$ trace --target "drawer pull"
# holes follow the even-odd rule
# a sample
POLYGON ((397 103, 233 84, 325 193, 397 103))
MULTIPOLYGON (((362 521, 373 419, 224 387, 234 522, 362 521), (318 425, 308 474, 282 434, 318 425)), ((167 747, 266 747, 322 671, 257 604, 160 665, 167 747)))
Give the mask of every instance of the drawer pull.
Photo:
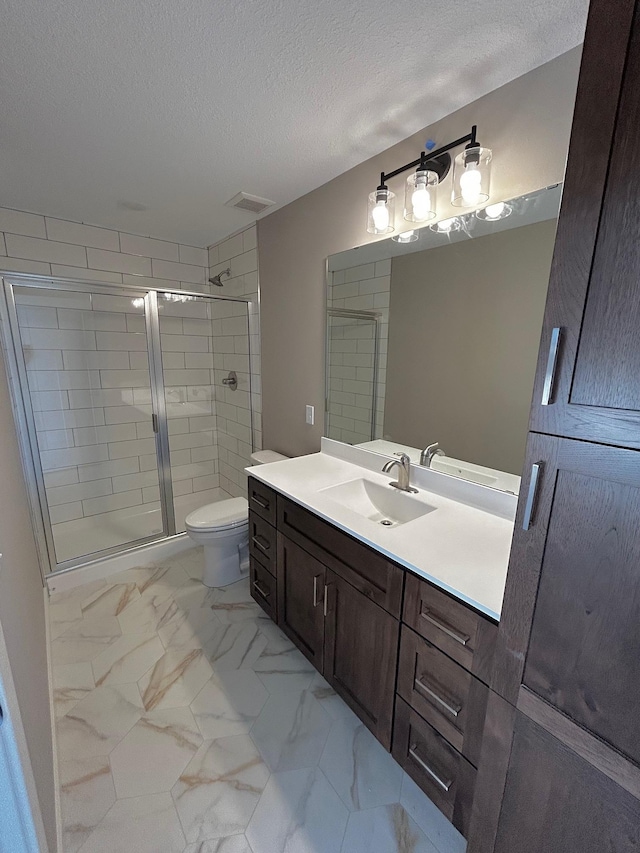
POLYGON ((539 479, 543 462, 533 463, 531 469, 530 480, 524 513, 522 528, 526 531, 530 529, 534 515, 535 509, 537 492, 539 479))
POLYGON ((261 586, 258 581, 254 581, 253 586, 257 593, 263 597, 264 599, 268 599, 270 596, 270 592, 264 590, 261 586))
POLYGON ((457 717, 462 709, 462 705, 453 706, 435 692, 422 681, 416 678, 414 681, 414 686, 428 695, 453 716, 457 717))
POLYGON ((254 493, 252 496, 252 501, 264 509, 268 510, 270 506, 269 502, 263 500, 258 496, 254 493))
POLYGON ((444 782, 438 774, 430 768, 416 752, 417 745, 413 745, 409 750, 409 755, 436 783, 444 792, 449 792, 453 781, 444 782))
POLYGON ((267 555, 270 549, 270 544, 267 539, 263 537, 259 534, 252 537, 252 541, 257 548, 267 555))
POLYGON ((551 335, 550 344, 542 392, 541 405, 546 406, 552 402, 553 387, 556 371, 561 332, 561 327, 553 327, 551 335))
POLYGON ((421 617, 441 630, 457 642, 464 646, 466 646, 471 637, 458 632, 444 621, 431 615, 429 610, 420 613, 421 617))

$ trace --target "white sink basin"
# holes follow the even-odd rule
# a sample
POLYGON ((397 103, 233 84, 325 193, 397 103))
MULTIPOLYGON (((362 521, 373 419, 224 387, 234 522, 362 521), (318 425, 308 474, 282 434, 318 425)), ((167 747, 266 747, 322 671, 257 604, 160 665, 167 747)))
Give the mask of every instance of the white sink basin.
POLYGON ((406 493, 400 491, 389 485, 384 485, 365 479, 355 479, 340 484, 322 489, 320 492, 345 507, 371 521, 387 527, 394 527, 419 518, 435 510, 434 507, 406 493))

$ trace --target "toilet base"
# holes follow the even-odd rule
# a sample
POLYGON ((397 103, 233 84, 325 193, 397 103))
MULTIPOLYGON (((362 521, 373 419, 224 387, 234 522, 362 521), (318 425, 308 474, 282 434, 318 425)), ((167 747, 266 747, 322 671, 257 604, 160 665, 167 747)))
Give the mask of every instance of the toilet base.
POLYGON ((220 547, 220 543, 204 544, 204 563, 203 584, 210 588, 224 587, 237 582, 247 576, 249 571, 248 540, 245 536, 242 542, 236 543, 234 547, 220 547))

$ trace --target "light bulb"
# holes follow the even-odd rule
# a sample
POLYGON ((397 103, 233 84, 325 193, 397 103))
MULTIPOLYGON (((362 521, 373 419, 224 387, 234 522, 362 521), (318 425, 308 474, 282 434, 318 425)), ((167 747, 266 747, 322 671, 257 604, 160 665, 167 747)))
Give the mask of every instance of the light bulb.
POLYGON ((448 219, 442 220, 436 224, 435 228, 440 232, 447 233, 454 229, 457 222, 457 218, 450 218, 448 219))
POLYGON ((371 212, 371 214, 376 231, 380 233, 385 233, 389 226, 389 210, 386 201, 378 201, 371 212))
POLYGON ((487 219, 492 220, 500 219, 503 215, 505 210, 505 202, 499 202, 494 204, 490 205, 485 208, 485 212, 487 219))
POLYGON ((417 184, 411 198, 414 216, 415 221, 423 221, 429 218, 431 211, 431 197, 429 191, 424 183, 417 184))
POLYGON ((467 205, 472 206, 479 202, 481 194, 482 176, 475 164, 468 164, 460 178, 460 189, 463 202, 467 205))
POLYGON ((401 244, 414 242, 419 239, 419 234, 414 230, 410 230, 405 232, 402 232, 396 235, 393 235, 391 239, 396 242, 401 244))

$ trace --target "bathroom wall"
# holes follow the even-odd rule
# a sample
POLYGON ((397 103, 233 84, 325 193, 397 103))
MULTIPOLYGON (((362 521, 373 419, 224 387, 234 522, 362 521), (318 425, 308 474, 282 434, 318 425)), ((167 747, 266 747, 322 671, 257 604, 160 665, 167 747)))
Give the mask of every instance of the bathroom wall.
MULTIPOLYGON (((330 357, 332 390, 328 416, 328 437, 354 444, 371 440, 370 430, 373 389, 373 364, 374 356, 373 325, 360 322, 348 330, 343 326, 350 321, 332 319, 332 336, 341 338, 332 341, 330 357)), ((388 336, 389 296, 391 277, 391 259, 332 271, 329 301, 331 307, 375 312, 378 316, 378 365, 374 438, 382 438, 386 387, 386 371, 388 336)))
MULTIPOLYGON (((477 123, 480 142, 494 150, 493 198, 511 198, 563 180, 581 52, 578 47, 490 93, 288 205, 258 221, 259 268, 261 293, 262 355, 264 399, 264 444, 289 455, 318 451, 324 418, 325 269, 327 256, 376 239, 365 231, 367 194, 376 186, 380 173, 414 159, 429 137, 441 144, 469 132, 471 124, 477 123), (316 406, 315 426, 305 425, 305 403, 316 406)), ((455 214, 446 201, 438 205, 440 218, 455 214)), ((401 176, 389 185, 400 197, 405 176, 401 176)), ((387 119, 381 115, 381 135, 387 119)))
MULTIPOLYGON (((209 248, 210 275, 214 276, 227 269, 231 270, 231 276, 222 275, 223 288, 212 287, 212 292, 225 296, 245 297, 251 300, 249 307, 250 358, 246 349, 246 340, 240 335, 224 331, 225 339, 222 345, 224 349, 223 358, 215 357, 216 413, 219 450, 220 487, 233 496, 246 496, 246 475, 243 468, 251 464, 251 408, 253 408, 253 448, 262 449, 262 412, 258 262, 256 225, 252 226, 209 248), (238 388, 234 392, 220 383, 230 370, 235 370, 238 378, 238 388)), ((226 309, 216 309, 239 312, 239 308, 229 304, 226 309)))

